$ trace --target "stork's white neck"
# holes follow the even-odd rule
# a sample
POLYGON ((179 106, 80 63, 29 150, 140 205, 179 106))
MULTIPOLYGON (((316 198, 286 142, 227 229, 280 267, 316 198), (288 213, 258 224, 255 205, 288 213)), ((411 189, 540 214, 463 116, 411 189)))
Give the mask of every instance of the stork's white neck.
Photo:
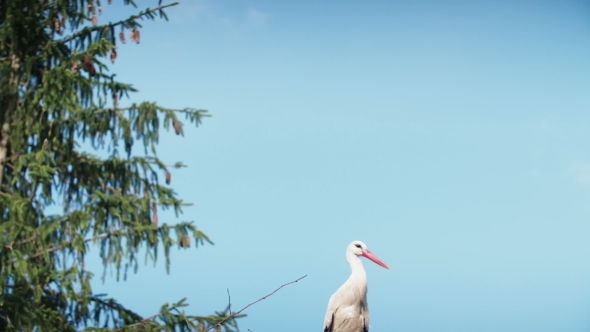
POLYGON ((347 281, 341 286, 337 292, 333 295, 338 297, 341 305, 351 306, 350 305, 358 306, 366 309, 367 305, 366 297, 367 291, 367 276, 360 257, 352 253, 347 252, 346 256, 351 268, 351 274, 347 281))
POLYGON ((367 276, 360 257, 352 253, 348 252, 347 255, 347 259, 351 267, 351 274, 350 279, 354 279, 358 280, 362 284, 366 285, 367 276))

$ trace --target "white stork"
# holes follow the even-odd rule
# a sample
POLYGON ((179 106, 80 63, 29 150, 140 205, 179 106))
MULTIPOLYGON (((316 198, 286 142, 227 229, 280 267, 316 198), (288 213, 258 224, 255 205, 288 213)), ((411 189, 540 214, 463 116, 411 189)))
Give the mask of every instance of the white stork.
POLYGON ((371 252, 369 251, 364 243, 360 241, 354 241, 348 245, 346 252, 346 257, 351 267, 352 273, 348 279, 330 298, 324 322, 324 332, 369 332, 369 316, 368 305, 366 296, 367 292, 367 276, 362 263, 360 256, 364 256, 377 264, 389 269, 387 265, 371 252))

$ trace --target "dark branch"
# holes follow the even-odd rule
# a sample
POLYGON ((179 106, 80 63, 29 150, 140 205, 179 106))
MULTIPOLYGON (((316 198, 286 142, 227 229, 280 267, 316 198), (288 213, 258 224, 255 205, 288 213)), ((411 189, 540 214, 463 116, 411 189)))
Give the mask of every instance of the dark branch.
POLYGON ((282 288, 286 286, 297 282, 306 277, 308 275, 305 275, 295 280, 288 283, 282 285, 269 294, 249 304, 243 308, 236 312, 228 316, 215 325, 211 327, 203 332, 207 332, 216 327, 221 326, 221 324, 235 316, 239 314, 246 309, 252 305, 263 300, 272 295, 282 288))

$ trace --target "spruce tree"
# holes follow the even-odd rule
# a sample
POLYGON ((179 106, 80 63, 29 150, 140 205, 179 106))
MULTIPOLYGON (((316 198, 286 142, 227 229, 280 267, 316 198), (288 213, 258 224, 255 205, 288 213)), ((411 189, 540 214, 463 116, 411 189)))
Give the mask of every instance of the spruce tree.
MULTIPOLYGON (((102 24, 100 15, 112 1, 96 0, 0 0, 0 330, 5 331, 204 331, 228 317, 228 309, 208 316, 188 316, 185 299, 172 305, 164 304, 159 313, 145 318, 113 299, 93 293, 91 283, 94 274, 85 268, 85 259, 91 254, 100 255, 104 269, 113 269, 116 280, 125 279, 127 273, 135 272, 144 253, 148 261, 154 262, 162 251, 168 270, 170 249, 196 247, 212 242, 192 222, 158 223, 158 211, 171 208, 179 217, 185 204, 171 188, 171 169, 184 166, 180 163, 168 165, 157 157, 158 138, 164 132, 183 136, 183 122, 197 127, 207 114, 204 110, 167 108, 151 102, 134 103, 129 97, 135 90, 132 85, 117 81, 109 69, 117 60, 117 43, 140 42, 141 20, 161 18, 167 19, 164 9, 175 4, 162 4, 117 22, 102 24)), ((237 330, 236 321, 232 317, 213 330, 237 330)), ((120 0, 126 5, 137 6, 132 0, 120 0)))

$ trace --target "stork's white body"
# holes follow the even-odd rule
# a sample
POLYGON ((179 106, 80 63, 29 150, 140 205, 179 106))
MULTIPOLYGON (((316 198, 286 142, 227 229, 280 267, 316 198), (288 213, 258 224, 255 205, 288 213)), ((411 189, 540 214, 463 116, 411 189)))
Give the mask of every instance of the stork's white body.
POLYGON ((351 267, 352 272, 348 279, 331 297, 329 301, 324 323, 324 332, 369 332, 369 314, 367 298, 367 276, 360 258, 361 255, 366 257, 387 268, 387 266, 369 251, 363 243, 359 241, 354 241, 347 247, 346 257, 351 267))

